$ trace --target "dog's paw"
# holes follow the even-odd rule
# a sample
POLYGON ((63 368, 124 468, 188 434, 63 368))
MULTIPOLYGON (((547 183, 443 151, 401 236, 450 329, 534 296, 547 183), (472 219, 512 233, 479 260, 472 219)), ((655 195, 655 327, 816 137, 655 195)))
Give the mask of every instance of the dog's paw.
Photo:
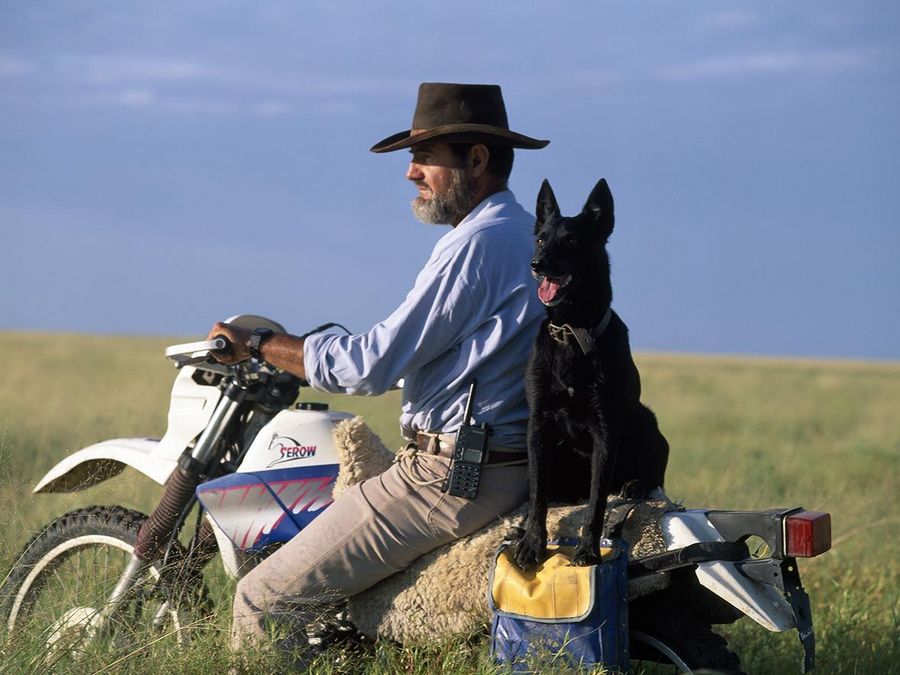
POLYGON ((576 566, 587 566, 596 565, 601 562, 601 557, 597 551, 591 550, 590 547, 579 545, 576 549, 572 557, 572 563, 576 566))
POLYGON ((544 559, 546 552, 546 538, 531 537, 526 533, 518 543, 514 558, 516 565, 523 570, 527 570, 536 566, 544 559))

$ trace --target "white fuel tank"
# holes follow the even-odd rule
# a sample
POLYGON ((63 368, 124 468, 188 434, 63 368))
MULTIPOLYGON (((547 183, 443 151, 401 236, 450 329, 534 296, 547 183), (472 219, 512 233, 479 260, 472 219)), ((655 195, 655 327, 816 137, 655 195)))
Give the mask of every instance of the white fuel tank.
POLYGON ((341 420, 353 418, 352 414, 338 411, 298 409, 280 411, 258 434, 247 452, 237 472, 250 472, 338 464, 338 457, 332 433, 334 425, 341 420))

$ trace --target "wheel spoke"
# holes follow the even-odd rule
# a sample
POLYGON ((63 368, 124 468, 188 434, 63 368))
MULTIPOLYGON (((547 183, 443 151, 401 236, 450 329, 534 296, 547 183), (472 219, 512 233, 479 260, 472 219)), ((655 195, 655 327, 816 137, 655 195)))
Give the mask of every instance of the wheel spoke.
MULTIPOLYGON (((70 513, 51 524, 26 547, 0 594, 0 612, 11 635, 30 651, 34 645, 45 645, 44 667, 66 669, 62 663, 79 659, 89 651, 105 662, 120 648, 132 649, 143 631, 174 635, 172 639, 180 643, 186 640, 177 609, 168 607, 157 586, 160 575, 154 567, 142 573, 117 614, 109 618, 101 631, 99 614, 132 557, 133 543, 144 516, 118 507, 95 507, 70 513)), ((193 590, 201 597, 206 597, 201 581, 193 590)))

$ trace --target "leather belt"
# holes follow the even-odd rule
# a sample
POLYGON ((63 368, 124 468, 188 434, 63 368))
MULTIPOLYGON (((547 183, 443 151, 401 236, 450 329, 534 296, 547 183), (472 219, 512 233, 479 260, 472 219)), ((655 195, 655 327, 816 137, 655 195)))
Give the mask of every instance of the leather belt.
POLYGON ((488 466, 493 464, 497 464, 511 462, 527 462, 527 452, 523 449, 519 449, 499 450, 494 448, 509 447, 507 446, 492 446, 488 444, 488 456, 485 465, 488 466))
MULTIPOLYGON (((415 438, 416 447, 422 452, 451 458, 455 448, 456 434, 423 433, 419 431, 415 438)), ((527 453, 525 449, 513 448, 509 446, 495 445, 489 443, 487 460, 485 466, 501 463, 527 461, 527 453)))

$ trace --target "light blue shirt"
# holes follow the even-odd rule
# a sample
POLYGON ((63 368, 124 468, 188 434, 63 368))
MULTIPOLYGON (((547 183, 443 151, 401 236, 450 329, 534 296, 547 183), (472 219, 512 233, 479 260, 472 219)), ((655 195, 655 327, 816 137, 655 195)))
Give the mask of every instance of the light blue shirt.
POLYGON ((330 392, 375 395, 385 392, 403 377, 404 382, 400 423, 404 436, 410 438, 418 431, 454 432, 462 423, 471 380, 478 379, 472 414, 476 423, 486 422, 493 430, 492 443, 524 448, 528 410, 524 393, 524 374, 527 358, 544 313, 530 269, 533 247, 534 218, 519 205, 509 190, 486 197, 465 219, 437 242, 429 259, 403 303, 389 317, 362 335, 315 334, 308 337, 303 347, 307 378, 314 388, 330 392))

